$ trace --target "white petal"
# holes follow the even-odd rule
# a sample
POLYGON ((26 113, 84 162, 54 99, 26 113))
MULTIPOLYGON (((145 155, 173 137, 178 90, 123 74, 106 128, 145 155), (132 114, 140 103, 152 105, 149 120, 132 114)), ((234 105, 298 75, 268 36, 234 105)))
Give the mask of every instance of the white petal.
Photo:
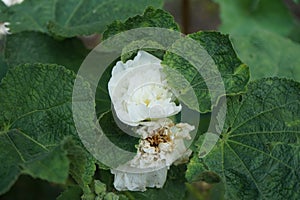
POLYGON ((158 188, 162 188, 166 180, 167 174, 167 168, 163 168, 158 170, 149 172, 141 173, 131 173, 115 170, 111 170, 111 173, 115 175, 114 182, 114 187, 119 191, 123 191, 127 190, 134 191, 146 191, 146 187, 150 187, 154 188, 154 187, 158 188))
POLYGON ((2 0, 2 1, 5 5, 9 7, 10 6, 21 3, 25 0, 2 0))
POLYGON ((0 36, 3 35, 5 35, 10 34, 9 30, 10 30, 7 26, 11 24, 7 22, 3 23, 0 23, 0 36))

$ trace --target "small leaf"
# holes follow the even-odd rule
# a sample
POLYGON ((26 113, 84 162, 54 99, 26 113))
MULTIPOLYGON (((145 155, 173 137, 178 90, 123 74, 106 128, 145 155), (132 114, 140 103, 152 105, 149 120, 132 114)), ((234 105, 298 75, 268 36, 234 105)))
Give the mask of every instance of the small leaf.
MULTIPOLYGON (((299 187, 300 175, 299 176, 300 147, 299 143, 300 135, 300 84, 290 80, 275 78, 268 78, 252 82, 248 87, 247 93, 241 96, 227 97, 227 115, 224 128, 218 142, 206 157, 200 158, 196 153, 188 167, 186 176, 190 181, 204 173, 213 172, 218 174, 224 184, 226 192, 226 199, 296 199, 298 196, 297 191, 299 187)), ((204 138, 202 135, 197 143, 200 148, 204 138)))

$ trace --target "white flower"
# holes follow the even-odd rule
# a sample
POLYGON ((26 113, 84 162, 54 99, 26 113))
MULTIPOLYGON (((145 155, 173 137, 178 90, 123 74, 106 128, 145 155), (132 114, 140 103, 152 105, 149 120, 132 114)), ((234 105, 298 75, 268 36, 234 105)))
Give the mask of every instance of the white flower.
POLYGON ((9 7, 13 5, 22 3, 24 0, 2 0, 2 1, 5 5, 9 7))
POLYGON ((0 36, 3 35, 10 34, 9 29, 9 28, 5 26, 7 26, 11 23, 6 22, 4 23, 0 23, 0 36))
POLYGON ((184 139, 191 139, 189 132, 193 130, 195 127, 185 123, 174 124, 170 119, 166 118, 165 119, 161 119, 155 122, 149 122, 137 130, 137 133, 141 135, 142 137, 139 145, 137 154, 130 163, 132 167, 143 168, 161 168, 161 166, 166 166, 168 167, 172 165, 172 163, 184 155, 188 151, 184 143, 184 139))
POLYGON ((137 154, 134 158, 125 164, 111 171, 115 176, 114 185, 117 190, 145 191, 147 187, 154 187, 161 188, 164 184, 166 180, 167 171, 172 164, 172 163, 177 162, 177 164, 187 161, 191 153, 191 151, 187 149, 184 143, 184 139, 191 139, 189 132, 193 130, 195 127, 185 123, 174 124, 170 119, 166 118, 157 121, 145 123, 142 127, 137 130, 137 133, 141 135, 142 137, 139 144, 137 154))
POLYGON ((119 119, 124 123, 133 126, 139 125, 143 120, 163 118, 174 115, 181 111, 181 105, 176 105, 172 100, 173 96, 167 84, 166 78, 162 71, 161 60, 144 51, 139 51, 137 55, 133 60, 129 60, 125 63, 119 61, 114 67, 112 71, 112 76, 108 84, 109 93, 116 113, 119 119))

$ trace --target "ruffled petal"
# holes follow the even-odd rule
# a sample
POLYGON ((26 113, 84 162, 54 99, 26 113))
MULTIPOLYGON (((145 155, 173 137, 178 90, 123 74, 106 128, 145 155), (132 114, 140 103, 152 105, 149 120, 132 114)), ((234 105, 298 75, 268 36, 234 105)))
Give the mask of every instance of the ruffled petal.
POLYGON ((127 191, 125 190, 134 191, 146 191, 146 187, 154 188, 154 187, 158 188, 162 188, 165 182, 167 177, 167 173, 168 169, 167 168, 163 168, 158 170, 142 173, 131 173, 115 170, 111 170, 111 173, 115 175, 114 182, 114 187, 119 191, 127 191))

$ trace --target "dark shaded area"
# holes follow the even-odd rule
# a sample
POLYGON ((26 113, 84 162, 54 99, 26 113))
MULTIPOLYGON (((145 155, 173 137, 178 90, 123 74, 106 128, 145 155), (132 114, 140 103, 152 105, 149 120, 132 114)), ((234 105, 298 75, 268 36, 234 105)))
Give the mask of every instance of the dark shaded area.
POLYGON ((284 0, 285 3, 293 15, 293 16, 299 20, 300 20, 300 4, 296 4, 293 0, 284 0))
POLYGON ((0 200, 52 200, 56 199, 57 195, 58 197, 62 191, 62 187, 59 185, 54 184, 38 179, 34 179, 28 176, 22 175, 10 190, 9 192, 8 192, 4 195, 0 196, 0 200))
POLYGON ((171 13, 174 17, 176 22, 180 24, 181 30, 184 34, 196 32, 202 30, 216 30, 219 25, 220 25, 221 21, 219 17, 219 5, 210 0, 170 0, 165 3, 164 9, 171 13))

